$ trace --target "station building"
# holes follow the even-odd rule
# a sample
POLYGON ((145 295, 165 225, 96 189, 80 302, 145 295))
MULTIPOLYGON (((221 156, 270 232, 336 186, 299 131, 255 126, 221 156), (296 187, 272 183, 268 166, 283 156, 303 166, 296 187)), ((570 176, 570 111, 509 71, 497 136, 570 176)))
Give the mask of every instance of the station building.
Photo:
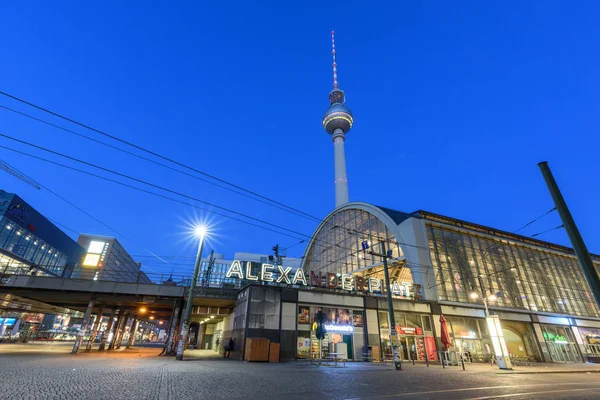
MULTIPOLYGON (((346 342, 348 359, 361 360, 366 353, 375 358, 391 359, 390 328, 383 275, 382 251, 390 256, 388 263, 400 352, 403 360, 436 360, 442 345, 440 339, 440 316, 445 316, 452 341, 450 349, 466 353, 472 362, 486 362, 490 359, 492 343, 485 321, 486 311, 482 300, 486 297, 490 315, 499 315, 504 337, 514 362, 579 362, 598 361, 600 356, 600 312, 572 249, 535 239, 424 211, 406 213, 355 201, 338 207, 320 223, 305 250, 301 272, 281 278, 285 270, 268 264, 240 263, 241 269, 230 267, 226 278, 253 280, 240 290, 234 311, 220 322, 224 338, 236 337, 236 352, 244 353, 246 338, 263 337, 280 344, 282 359, 308 358, 318 349, 315 331, 315 315, 322 310, 326 319, 325 354, 329 343, 346 342)), ((598 269, 600 256, 592 255, 598 269)))

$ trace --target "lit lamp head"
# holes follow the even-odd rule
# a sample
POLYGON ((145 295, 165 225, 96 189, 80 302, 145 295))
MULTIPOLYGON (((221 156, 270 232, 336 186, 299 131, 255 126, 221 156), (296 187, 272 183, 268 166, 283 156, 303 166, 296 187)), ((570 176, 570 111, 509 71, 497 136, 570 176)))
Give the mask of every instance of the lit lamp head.
POLYGON ((470 294, 470 298, 474 300, 475 300, 479 297, 477 293, 473 292, 471 293, 470 294))
POLYGON ((208 232, 208 228, 204 225, 199 225, 195 227, 194 232, 196 236, 201 237, 205 237, 208 232))
POLYGON ((496 301, 499 297, 502 297, 502 292, 492 293, 488 298, 488 300, 494 302, 492 301, 496 301))
POLYGON ((140 314, 143 314, 147 312, 147 308, 145 307, 140 307, 138 311, 139 311, 140 314))

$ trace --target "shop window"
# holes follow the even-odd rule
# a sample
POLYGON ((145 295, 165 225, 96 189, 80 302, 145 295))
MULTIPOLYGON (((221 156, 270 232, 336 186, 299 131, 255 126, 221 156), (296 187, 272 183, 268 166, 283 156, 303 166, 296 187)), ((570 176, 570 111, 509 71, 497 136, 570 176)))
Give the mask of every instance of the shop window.
POLYGON ((432 332, 432 328, 430 316, 428 315, 422 315, 422 326, 424 331, 428 332, 432 332))
POLYGON ((379 320, 380 328, 385 329, 389 329, 389 325, 388 314, 387 312, 379 312, 379 320))

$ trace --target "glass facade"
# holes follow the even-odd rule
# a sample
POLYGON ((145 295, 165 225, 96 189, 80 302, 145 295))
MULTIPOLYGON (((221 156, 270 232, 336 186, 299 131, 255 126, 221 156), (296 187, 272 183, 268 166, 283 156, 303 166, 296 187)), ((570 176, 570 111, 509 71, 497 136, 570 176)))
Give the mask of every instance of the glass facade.
POLYGON ((355 209, 347 209, 336 213, 327 220, 316 235, 307 255, 304 265, 305 270, 337 273, 348 274, 382 264, 380 258, 363 251, 361 245, 364 240, 368 241, 371 249, 381 252, 381 242, 385 241, 386 250, 392 250, 392 258, 401 258, 403 253, 396 239, 383 223, 375 216, 363 210, 355 209))
POLYGON ((199 275, 197 285, 203 287, 213 287, 236 288, 241 286, 243 280, 239 279, 235 277, 227 278, 226 274, 232 262, 230 261, 216 260, 209 270, 209 261, 202 261, 200 267, 199 275))
POLYGON ((482 303, 482 292, 489 296, 493 294, 498 296, 490 305, 501 307, 592 317, 599 317, 600 313, 575 256, 541 248, 532 247, 513 241, 486 237, 434 225, 428 223, 426 228, 429 241, 430 256, 438 285, 438 296, 440 300, 470 303, 482 303), (479 293, 478 299, 474 299, 469 295, 474 292, 479 293), (479 278, 481 274, 484 288, 480 287, 479 278))
POLYGON ((66 255, 39 238, 34 234, 24 229, 19 225, 3 216, 0 219, 0 249, 3 249, 6 253, 0 253, 0 272, 10 274, 28 274, 49 275, 45 270, 52 274, 61 275, 67 263, 68 259, 66 255), (42 268, 31 268, 30 263, 42 268), (15 257, 8 255, 12 253, 15 257), (18 260, 20 258, 27 261, 18 260))

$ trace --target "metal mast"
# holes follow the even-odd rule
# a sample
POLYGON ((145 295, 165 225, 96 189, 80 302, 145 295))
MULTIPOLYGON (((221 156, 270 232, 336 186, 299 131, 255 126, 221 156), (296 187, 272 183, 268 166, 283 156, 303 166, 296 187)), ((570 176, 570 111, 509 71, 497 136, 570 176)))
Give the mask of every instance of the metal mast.
POLYGON ((0 161, 0 169, 3 170, 19 179, 24 182, 36 188, 37 189, 41 189, 40 185, 35 181, 31 178, 22 173, 1 160, 0 161))

